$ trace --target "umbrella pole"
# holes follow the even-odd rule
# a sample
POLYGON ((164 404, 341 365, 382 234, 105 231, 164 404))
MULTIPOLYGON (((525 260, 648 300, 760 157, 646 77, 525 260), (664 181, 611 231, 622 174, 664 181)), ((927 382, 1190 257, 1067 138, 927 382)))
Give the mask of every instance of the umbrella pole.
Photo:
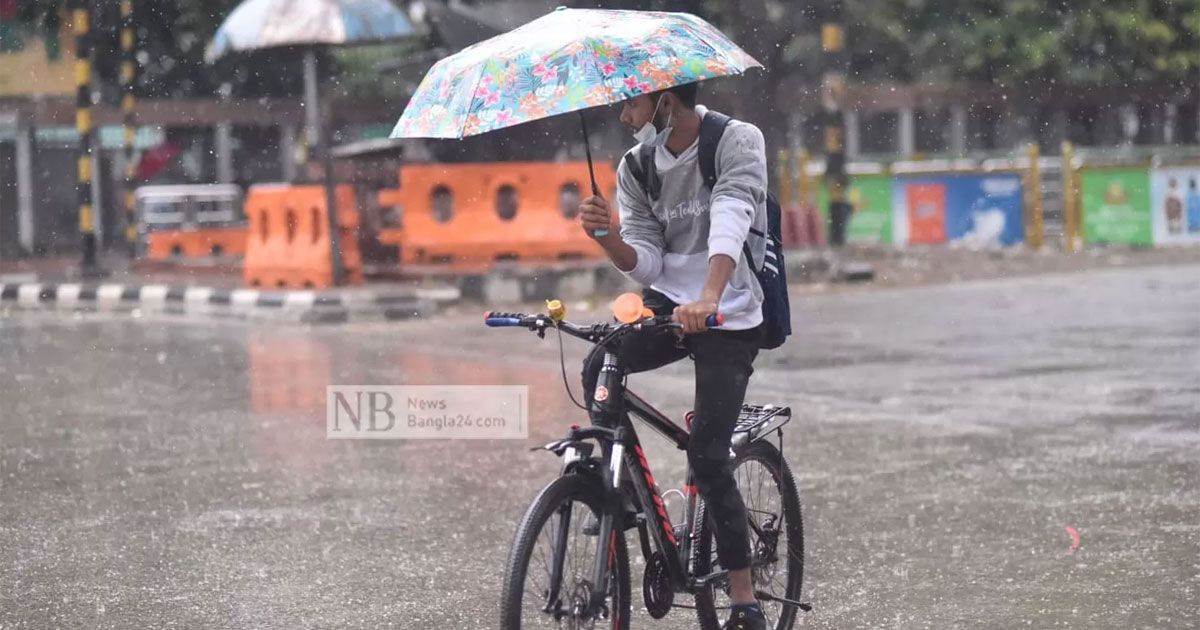
POLYGON ((311 46, 306 48, 304 57, 305 109, 307 121, 307 137, 309 146, 315 148, 322 162, 323 182, 327 211, 326 229, 329 233, 331 260, 332 282, 334 286, 340 285, 343 279, 338 214, 336 199, 332 157, 328 146, 326 130, 322 130, 322 120, 318 110, 319 104, 316 50, 311 46))
MULTIPOLYGON (((584 141, 592 192, 593 196, 602 197, 601 192, 595 179, 592 155, 590 149, 590 144, 586 122, 583 110, 580 110, 580 118, 584 141)), ((592 233, 598 237, 607 235, 608 230, 596 230, 592 233)))

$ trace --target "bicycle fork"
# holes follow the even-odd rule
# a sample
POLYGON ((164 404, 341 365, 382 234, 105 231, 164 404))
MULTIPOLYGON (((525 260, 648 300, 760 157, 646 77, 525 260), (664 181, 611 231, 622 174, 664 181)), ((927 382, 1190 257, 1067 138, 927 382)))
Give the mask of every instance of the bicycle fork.
POLYGON ((624 467, 625 445, 623 439, 623 431, 618 430, 618 437, 609 445, 603 446, 602 450, 607 452, 608 469, 605 473, 605 508, 601 515, 597 541, 597 549, 592 575, 593 590, 587 607, 589 612, 599 610, 603 607, 607 596, 612 567, 615 560, 615 542, 616 534, 615 515, 622 513, 621 472, 624 467))
MULTIPOLYGON (((599 440, 603 454, 601 461, 608 462, 607 470, 602 471, 604 495, 597 536, 597 551, 591 577, 592 591, 581 609, 580 602, 572 600, 570 614, 577 617, 586 618, 594 616, 596 611, 603 609, 615 556, 616 533, 615 516, 622 510, 621 477, 625 456, 624 429, 611 430, 594 428, 580 431, 596 438, 602 433, 607 435, 599 440)), ((549 583, 546 594, 546 604, 542 612, 559 615, 563 613, 559 606, 571 519, 570 504, 560 507, 556 519, 558 524, 554 531, 549 583)), ((563 474, 567 474, 574 463, 585 458, 577 446, 567 446, 563 452, 563 474)))

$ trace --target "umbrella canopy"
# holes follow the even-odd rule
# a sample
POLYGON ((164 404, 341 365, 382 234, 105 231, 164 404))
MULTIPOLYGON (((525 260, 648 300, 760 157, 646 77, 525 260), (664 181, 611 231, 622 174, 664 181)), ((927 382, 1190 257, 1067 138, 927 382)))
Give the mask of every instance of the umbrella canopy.
POLYGON ((230 13, 218 30, 206 51, 206 57, 210 62, 230 52, 294 45, 343 45, 402 38, 416 33, 414 27, 404 14, 389 0, 246 0, 230 13))
POLYGON ((720 76, 740 74, 759 63, 702 18, 682 13, 581 9, 559 9, 512 31, 476 44, 438 62, 422 81, 393 130, 391 137, 460 138, 572 111, 623 101, 633 96, 720 76))

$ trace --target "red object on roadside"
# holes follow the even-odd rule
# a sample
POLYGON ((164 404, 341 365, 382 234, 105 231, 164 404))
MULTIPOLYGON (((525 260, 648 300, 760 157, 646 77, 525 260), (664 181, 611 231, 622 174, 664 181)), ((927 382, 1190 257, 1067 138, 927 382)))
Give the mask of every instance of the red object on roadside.
POLYGON ((170 165, 181 152, 178 145, 170 141, 166 141, 161 144, 144 152, 137 166, 136 173, 136 179, 143 181, 152 178, 170 165))

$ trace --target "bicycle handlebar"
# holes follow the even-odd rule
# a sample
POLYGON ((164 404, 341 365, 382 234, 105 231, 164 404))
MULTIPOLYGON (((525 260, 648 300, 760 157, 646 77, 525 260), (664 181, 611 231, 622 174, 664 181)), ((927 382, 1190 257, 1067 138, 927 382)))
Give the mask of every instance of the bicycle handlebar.
MULTIPOLYGON (((674 321, 672 316, 658 316, 645 318, 629 324, 598 323, 587 326, 580 326, 567 321, 556 321, 544 314, 531 315, 520 313, 511 313, 486 311, 484 315, 484 323, 490 327, 523 327, 532 330, 551 328, 557 328, 579 338, 595 342, 623 328, 651 329, 656 328, 682 328, 681 324, 674 321)), ((710 314, 706 320, 707 327, 713 328, 724 324, 724 317, 720 314, 710 314)))

